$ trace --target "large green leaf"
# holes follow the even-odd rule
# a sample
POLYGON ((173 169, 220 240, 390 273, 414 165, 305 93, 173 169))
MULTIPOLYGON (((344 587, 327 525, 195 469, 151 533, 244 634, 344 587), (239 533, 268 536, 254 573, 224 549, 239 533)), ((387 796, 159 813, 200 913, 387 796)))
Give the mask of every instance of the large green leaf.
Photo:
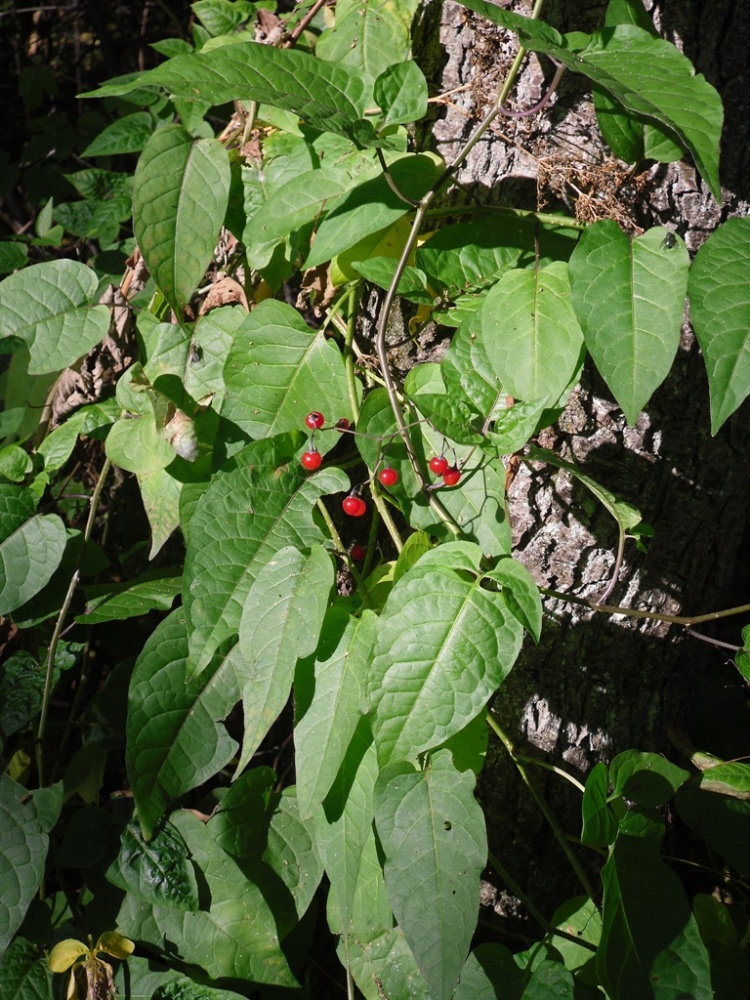
POLYGON ((312 127, 337 133, 361 141, 364 136, 375 137, 372 123, 361 120, 367 105, 369 86, 356 71, 318 59, 295 49, 282 49, 254 42, 246 42, 173 58, 161 66, 124 82, 114 83, 84 96, 90 97, 119 96, 143 86, 164 87, 175 96, 190 101, 203 101, 215 105, 235 101, 253 101, 292 111, 312 127))
POLYGON ((109 330, 110 314, 107 306, 94 304, 99 282, 96 272, 78 261, 60 260, 42 263, 12 274, 0 284, 0 338, 18 337, 26 341, 29 351, 28 373, 32 375, 56 372, 71 365, 102 340, 109 330))
POLYGON ((326 796, 338 772, 365 706, 364 689, 378 618, 371 612, 365 611, 358 620, 344 613, 329 615, 324 623, 320 646, 314 659, 299 664, 295 686, 296 724, 294 734, 296 754, 297 791, 302 819, 308 819, 326 796))
POLYGON ((5 1000, 53 1000, 53 987, 52 974, 48 966, 46 954, 43 949, 18 935, 10 944, 0 962, 0 997, 5 1000))
POLYGON ((428 553, 394 586, 381 616, 377 647, 368 679, 368 693, 372 710, 372 725, 381 764, 409 758, 439 745, 465 727, 478 714, 511 669, 521 646, 522 628, 507 607, 502 594, 482 589, 481 549, 469 543, 455 541, 428 553))
POLYGON ((240 777, 226 793, 208 825, 218 844, 237 862, 246 876, 259 887, 275 916, 281 939, 302 919, 310 905, 323 875, 323 867, 315 850, 311 831, 299 820, 295 787, 286 788, 281 795, 274 791, 277 776, 269 767, 255 767, 240 777))
POLYGON ((155 825, 169 805, 183 794, 207 780, 228 763, 238 746, 220 723, 239 700, 240 686, 236 674, 235 655, 215 656, 209 667, 196 679, 188 682, 186 677, 187 639, 184 610, 178 609, 156 627, 146 643, 133 671, 129 695, 126 763, 139 819, 146 838, 151 837, 155 825))
POLYGON ((244 769, 288 700, 297 660, 311 655, 316 649, 334 578, 334 569, 330 556, 321 545, 313 545, 309 553, 290 546, 278 550, 259 571, 245 599, 239 628, 240 674, 244 715, 244 736, 236 774, 244 769))
MULTIPOLYGON (((257 306, 243 324, 228 355, 224 374, 228 396, 222 408, 222 416, 232 421, 254 438, 263 438, 304 427, 304 416, 311 411, 322 412, 330 426, 342 417, 354 420, 343 358, 337 346, 320 332, 311 330, 297 311, 285 303, 267 300, 257 306)), ((323 454, 341 440, 334 430, 316 434, 316 446, 323 454)))
POLYGON ((320 215, 329 203, 351 187, 352 181, 347 172, 340 167, 332 166, 304 172, 280 187, 248 221, 244 237, 247 247, 248 261, 251 266, 261 268, 267 264, 269 248, 320 215))
POLYGON ((37 498, 32 491, 24 487, 10 484, 0 484, 0 541, 4 541, 17 530, 30 518, 34 515, 37 504, 37 498))
POLYGON ((349 480, 340 469, 325 469, 309 477, 294 459, 295 447, 291 437, 286 435, 253 443, 234 457, 223 472, 217 475, 199 499, 190 521, 183 587, 184 601, 189 627, 190 661, 193 670, 199 671, 207 664, 218 645, 237 634, 246 597, 259 571, 277 551, 291 544, 303 549, 323 542, 326 538, 311 516, 316 502, 322 494, 339 492, 348 488, 349 480))
POLYGON ((399 925, 432 992, 433 1000, 450 1000, 466 958, 477 919, 477 897, 479 877, 487 859, 487 844, 483 813, 474 796, 475 777, 471 771, 457 772, 449 750, 442 750, 431 756, 424 771, 416 771, 409 763, 395 763, 381 772, 375 788, 375 822, 385 856, 384 875, 389 898, 399 925))
POLYGON ((200 906, 198 881, 185 844, 173 825, 168 822, 161 824, 155 836, 147 843, 137 825, 130 822, 122 833, 119 854, 106 873, 108 880, 143 902, 156 904, 163 907, 187 911, 198 910, 200 906))
POLYGON ((634 998, 674 998, 676 986, 692 1000, 708 1000, 712 997, 708 956, 697 932, 697 927, 678 877, 657 857, 658 841, 620 834, 602 872, 604 891, 602 935, 597 957, 600 982, 612 1000, 630 1000, 634 998))
POLYGON ((689 276, 690 316, 703 354, 709 381, 712 433, 716 433, 725 421, 750 393, 750 288, 747 277, 750 260, 750 218, 733 218, 728 220, 713 233, 698 251, 689 276))
POLYGON ((44 876, 50 832, 56 821, 62 806, 63 789, 61 784, 31 794, 4 773, 0 778, 0 883, 3 888, 0 898, 0 959, 20 924, 44 876))
POLYGON ((691 153, 711 192, 717 200, 721 201, 721 188, 718 169, 719 145, 723 120, 722 103, 718 93, 701 74, 696 75, 691 62, 669 42, 653 36, 636 25, 624 24, 595 31, 585 48, 574 53, 563 53, 561 58, 571 70, 583 73, 610 93, 629 112, 657 125, 691 153))
MULTIPOLYGON (((330 882, 327 909, 328 924, 331 932, 346 937, 355 917, 355 900, 366 843, 372 835, 373 807, 373 792, 378 773, 376 754, 367 720, 361 717, 325 803, 315 814, 313 822, 315 845, 330 882)), ((373 915, 381 911, 372 904, 371 911, 373 915)), ((371 904, 379 901, 373 898, 371 904)))
POLYGON ((344 64, 362 72, 372 82, 393 64, 409 59, 411 45, 410 24, 418 5, 414 0, 354 0, 339 0, 335 7, 335 26, 321 35, 316 46, 316 53, 320 58, 340 65, 344 64))
POLYGON ((52 577, 62 560, 67 540, 67 534, 64 524, 57 515, 35 515, 15 529, 0 545, 0 615, 5 615, 20 607, 42 590, 52 577))
POLYGON ((567 265, 563 262, 554 262, 546 267, 508 270, 491 289, 479 313, 479 333, 490 365, 508 394, 525 401, 547 400, 551 403, 557 400, 574 377, 582 361, 583 336, 571 305, 567 265))
POLYGON ((227 207, 230 182, 229 162, 225 148, 214 139, 195 139, 180 126, 168 125, 158 130, 147 142, 136 169, 133 196, 134 230, 141 252, 151 274, 175 312, 180 316, 200 281, 212 256, 227 207))
POLYGON ((640 411, 668 373, 677 350, 687 287, 689 261, 686 248, 680 239, 657 226, 634 240, 625 234, 614 221, 608 220, 591 225, 583 234, 569 264, 573 305, 584 332, 587 348, 630 423, 634 424, 640 411))
POLYGON ((103 584, 84 588, 86 608, 84 613, 76 616, 75 620, 80 624, 96 624, 102 622, 126 619, 143 615, 152 609, 169 610, 181 591, 181 577, 159 570, 157 574, 147 574, 145 578, 141 578, 120 584, 103 584))
POLYGON ((463 4, 495 23, 518 33, 523 45, 530 50, 548 53, 574 72, 584 74, 614 97, 626 111, 658 126, 692 154, 702 175, 715 198, 721 201, 721 189, 718 168, 719 148, 723 119, 721 100, 716 90, 693 67, 689 60, 670 43, 633 24, 622 24, 597 30, 588 39, 577 32, 564 38, 548 25, 514 14, 484 0, 462 0, 463 4))
POLYGON ((205 901, 201 910, 190 912, 143 903, 133 894, 126 894, 117 919, 118 930, 130 937, 142 940, 161 950, 166 942, 185 963, 201 966, 213 979, 232 978, 289 987, 297 985, 280 948, 275 921, 259 889, 247 879, 232 858, 222 850, 205 824, 190 812, 182 811, 173 815, 171 822, 185 842, 193 862, 201 872, 205 887, 205 901))

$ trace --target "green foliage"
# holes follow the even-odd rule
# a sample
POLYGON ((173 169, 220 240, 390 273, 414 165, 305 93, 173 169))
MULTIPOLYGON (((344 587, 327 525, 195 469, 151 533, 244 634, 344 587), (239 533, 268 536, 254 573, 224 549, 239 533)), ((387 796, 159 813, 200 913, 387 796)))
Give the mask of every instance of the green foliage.
MULTIPOLYGON (((654 754, 630 750, 592 768, 583 793, 580 845, 599 853, 600 884, 561 906, 526 952, 476 941, 479 878, 488 861, 486 820, 474 790, 487 750, 488 708, 527 642, 544 637, 542 593, 512 551, 503 457, 516 452, 572 474, 614 518, 622 547, 647 531, 638 512, 574 464, 530 442, 560 414, 589 356, 632 425, 669 372, 677 350, 686 294, 707 370, 714 434, 750 393, 747 220, 730 219, 709 238, 691 265, 683 240, 659 226, 635 236, 610 218, 587 226, 565 216, 493 208, 466 222, 453 204, 453 220, 418 242, 423 210, 440 198, 453 165, 415 146, 407 126, 427 116, 427 84, 409 49, 414 0, 341 0, 326 31, 316 21, 301 38, 308 51, 249 41, 261 3, 199 0, 192 39, 159 43, 165 62, 84 96, 108 99, 116 117, 89 139, 82 155, 103 161, 66 177, 78 200, 45 203, 33 236, 0 244, 0 347, 10 356, 0 454, 0 611, 25 640, 0 666, 0 881, 0 990, 21 998, 51 997, 50 975, 38 948, 73 940, 73 961, 93 951, 79 937, 123 933, 138 943, 138 958, 116 948, 118 988, 125 997, 318 997, 311 973, 321 941, 365 997, 430 1000, 709 997, 733 1000, 747 974, 747 903, 731 910, 706 893, 691 899, 661 853, 669 802, 727 877, 748 876, 749 765, 692 755, 690 772, 654 754), (456 329, 442 361, 415 365, 396 386, 383 315, 371 345, 362 338, 364 279, 394 292, 456 329), (127 227, 130 211, 145 278, 133 256, 119 298, 106 297, 108 252, 134 249, 127 227), (91 372, 93 388, 64 406, 54 386, 91 372), (88 242, 87 263, 51 253, 67 233, 88 242), (140 152, 133 182, 110 159, 140 152)), ((717 197, 720 98, 629 0, 612 1, 604 29, 562 36, 550 25, 477 0, 465 5, 592 82, 603 134, 617 155, 666 161, 686 152, 717 197)), ((746 680, 750 673, 744 648, 736 664, 746 680)))

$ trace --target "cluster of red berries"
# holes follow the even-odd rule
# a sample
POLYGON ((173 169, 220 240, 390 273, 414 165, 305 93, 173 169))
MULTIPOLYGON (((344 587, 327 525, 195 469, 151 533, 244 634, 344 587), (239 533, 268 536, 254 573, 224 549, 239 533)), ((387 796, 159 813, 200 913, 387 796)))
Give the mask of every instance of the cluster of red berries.
POLYGON ((457 465, 450 466, 445 456, 441 454, 432 458, 429 463, 430 470, 435 474, 441 476, 445 485, 450 486, 456 485, 459 481, 461 477, 461 471, 457 465))
MULTIPOLYGON (((317 411, 311 411, 305 418, 305 424, 311 431, 310 448, 301 455, 301 464, 307 471, 316 471, 322 463, 322 455, 314 446, 314 432, 323 428, 325 424, 325 416, 317 411)), ((445 485, 454 486, 460 481, 461 472, 457 465, 450 466, 447 459, 442 455, 431 458, 429 465, 432 472, 441 476, 445 485)), ((352 517, 361 517, 366 513, 367 505, 359 495, 357 486, 342 502, 343 512, 352 517)), ((397 470, 391 467, 387 462, 378 474, 378 480, 383 486, 390 488, 397 484, 399 477, 397 470)), ((345 417, 336 422, 335 428, 341 433, 349 429, 350 423, 345 417)))

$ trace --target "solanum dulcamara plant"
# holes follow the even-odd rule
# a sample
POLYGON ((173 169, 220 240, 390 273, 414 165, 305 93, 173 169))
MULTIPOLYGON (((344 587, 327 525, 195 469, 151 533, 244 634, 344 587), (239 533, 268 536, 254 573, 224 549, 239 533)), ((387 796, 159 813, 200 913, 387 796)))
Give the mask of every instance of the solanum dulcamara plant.
POLYGON ((658 37, 638 0, 610 0, 604 28, 563 34, 541 19, 475 0, 463 6, 518 39, 518 54, 484 120, 449 164, 415 143, 430 94, 409 38, 416 2, 340 0, 323 24, 319 3, 302 3, 288 16, 247 0, 198 0, 192 42, 165 40, 157 68, 112 81, 84 96, 104 103, 112 119, 86 150, 75 207, 46 205, 34 236, 5 247, 15 268, 0 284, 0 345, 6 356, 0 461, 0 611, 14 632, 0 676, 2 746, 0 981, 16 998, 56 996, 44 949, 56 973, 77 962, 76 995, 119 992, 126 997, 321 997, 320 954, 348 997, 476 1000, 481 997, 567 998, 732 997, 725 969, 747 976, 748 909, 705 894, 690 899, 660 852, 670 800, 745 888, 747 853, 728 851, 715 820, 717 795, 747 824, 748 765, 712 759, 680 765, 633 749, 593 768, 583 788, 581 842, 574 850, 533 788, 582 890, 549 919, 514 885, 539 933, 529 948, 476 937, 479 883, 488 862, 486 821, 474 791, 489 739, 509 743, 489 707, 525 643, 538 642, 543 626, 542 595, 529 569, 514 557, 504 491, 511 457, 566 467, 614 517, 622 548, 642 532, 640 512, 533 440, 563 409, 589 356, 631 425, 667 375, 677 352, 685 302, 704 357, 715 433, 750 392, 748 354, 750 222, 738 217, 721 224, 692 260, 679 233, 659 226, 640 232, 526 208, 446 209, 445 195, 470 148, 505 108, 532 52, 555 78, 576 73, 594 86, 604 142, 627 164, 690 158, 717 200, 722 105, 717 92, 673 45, 658 37), (397 375, 389 323, 396 300, 446 332, 445 356, 397 375), (102 250, 113 244, 131 256, 116 288, 91 258, 64 251, 73 216, 102 250), (365 289, 380 291, 371 340, 362 338, 365 289), (275 29, 256 42, 254 25, 261 12, 275 29), (111 166, 135 150, 134 177, 111 166), (95 958, 104 941, 119 968, 95 958))

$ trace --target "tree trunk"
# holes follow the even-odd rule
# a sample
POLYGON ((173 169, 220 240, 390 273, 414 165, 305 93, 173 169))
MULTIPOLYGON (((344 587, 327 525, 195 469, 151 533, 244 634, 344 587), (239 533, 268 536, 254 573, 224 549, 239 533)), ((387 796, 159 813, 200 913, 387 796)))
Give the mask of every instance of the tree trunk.
MULTIPOLYGON (((670 615, 705 613, 748 600, 739 559, 746 526, 750 463, 747 403, 714 438, 710 437, 706 369, 687 323, 673 371, 631 428, 590 363, 558 425, 543 434, 543 446, 576 463, 608 490, 637 507, 655 534, 646 554, 629 542, 609 603, 670 615)), ((750 120, 744 110, 750 42, 750 8, 737 0, 661 0, 646 4, 660 33, 679 46, 722 95, 726 114, 722 162, 723 205, 717 205, 690 164, 657 165, 634 175, 600 143, 585 78, 567 73, 550 107, 529 119, 499 119, 462 168, 454 199, 578 211, 585 220, 611 216, 631 231, 661 224, 680 233, 694 252, 723 219, 748 212, 750 120)), ((669 728, 688 729, 696 742, 709 730, 705 711, 692 712, 693 697, 742 713, 744 685, 734 668, 723 666, 731 655, 663 622, 599 614, 564 600, 546 600, 544 633, 538 648, 528 644, 493 705, 498 719, 519 750, 565 768, 582 780, 592 764, 629 748, 671 753, 669 728)), ((585 600, 599 600, 613 574, 617 536, 614 522, 570 473, 523 462, 508 494, 517 553, 540 585, 585 600)), ((415 47, 432 79, 432 92, 448 93, 433 122, 433 146, 449 161, 486 111, 516 52, 512 36, 448 0, 441 15, 437 4, 426 4, 415 47), (429 53, 447 52, 442 64, 429 53)), ((479 792, 487 810, 491 850, 543 910, 550 911, 572 888, 559 848, 502 745, 493 744, 479 792)), ((580 828, 580 794, 556 775, 535 767, 533 774, 567 833, 576 836, 580 828)), ((592 30, 602 24, 606 6, 553 0, 542 15, 560 30, 592 30)), ((542 96, 550 68, 531 55, 509 104, 518 109, 533 105, 542 96)), ((513 912, 514 902, 495 878, 486 898, 502 916, 513 912)), ((701 630, 739 644, 742 619, 730 619, 727 630, 701 630)), ((705 747, 722 755, 727 745, 705 747)), ((512 7, 526 14, 531 4, 512 7)))

